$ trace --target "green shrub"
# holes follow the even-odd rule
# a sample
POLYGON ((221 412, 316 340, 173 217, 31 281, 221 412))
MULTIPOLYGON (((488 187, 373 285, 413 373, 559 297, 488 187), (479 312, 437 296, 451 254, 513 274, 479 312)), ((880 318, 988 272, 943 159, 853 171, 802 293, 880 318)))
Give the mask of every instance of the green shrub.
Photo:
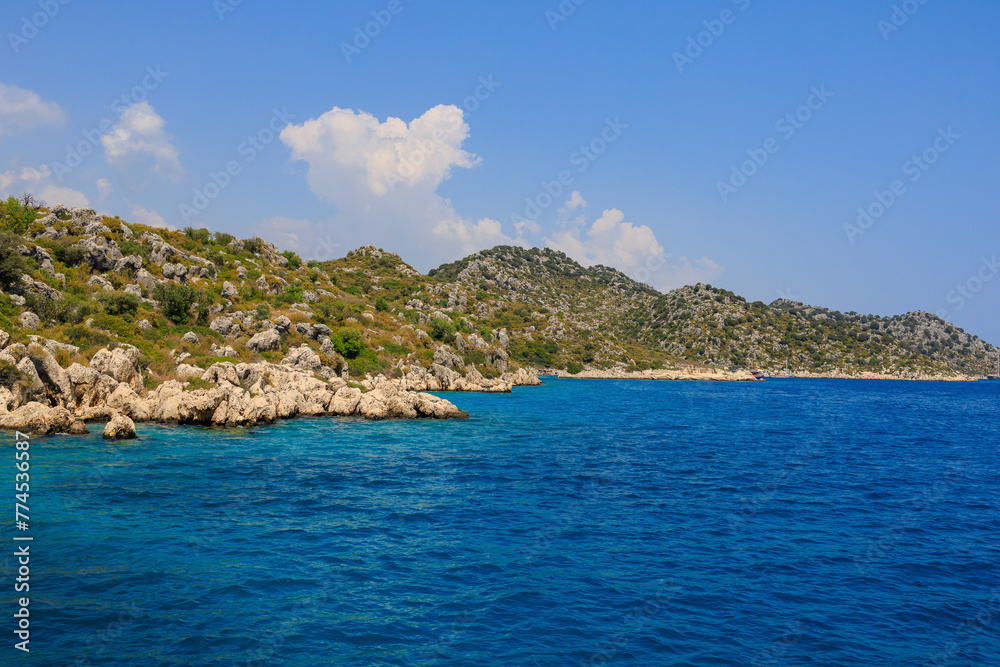
POLYGON ((81 247, 72 245, 72 242, 67 242, 59 245, 54 248, 52 254, 54 258, 66 266, 70 267, 74 267, 80 264, 85 260, 89 253, 86 249, 81 247))
POLYGON ((97 299, 102 303, 104 310, 107 314, 120 317, 129 322, 133 320, 141 302, 139 298, 135 295, 118 292, 102 292, 98 294, 97 299))
POLYGON ((11 232, 15 234, 22 235, 28 230, 29 225, 35 221, 38 215, 37 211, 23 204, 12 195, 4 202, 0 200, 0 230, 11 232))
POLYGON ((272 314, 272 310, 268 304, 263 303, 256 306, 256 314, 258 319, 262 320, 270 318, 272 314))
POLYGON ((376 310, 380 312, 387 312, 390 308, 388 303, 385 298, 379 297, 376 301, 376 310))
POLYGON ((84 327, 75 326, 66 329, 65 334, 72 344, 85 349, 90 347, 105 346, 111 343, 110 337, 102 333, 90 330, 84 327))
POLYGON ((66 299, 60 300, 52 299, 47 296, 30 293, 25 295, 26 308, 37 315, 43 323, 53 322, 59 324, 67 323, 72 324, 78 324, 88 312, 84 312, 78 301, 66 299))
POLYGON ((188 322, 190 318, 190 308, 198 299, 198 294, 191 286, 187 285, 171 283, 160 283, 154 290, 154 299, 160 303, 161 312, 174 323, 179 325, 188 322))
POLYGON ((288 262, 288 269, 295 270, 302 266, 302 261, 300 257, 294 252, 290 250, 286 250, 281 254, 286 258, 288 262))
POLYGON ((244 250, 253 255, 258 255, 262 253, 264 247, 264 243, 262 239, 257 237, 245 240, 243 243, 244 250))
POLYGON ((21 254, 20 247, 23 242, 19 236, 6 232, 0 232, 0 287, 7 288, 20 282, 22 276, 29 271, 28 263, 21 254))
POLYGON ((572 361, 567 364, 567 371, 571 374, 575 375, 583 371, 584 367, 580 363, 572 361))
POLYGON ((223 232, 215 232, 213 240, 215 244, 225 246, 232 242, 235 238, 231 235, 223 232))
POLYGON ((456 328, 452 322, 439 318, 434 320, 432 324, 431 337, 436 340, 450 343, 455 340, 456 328))
POLYGON ((6 361, 0 360, 0 386, 8 387, 12 388, 16 385, 20 385, 26 388, 29 384, 29 378, 13 364, 6 361))
POLYGON ((331 338, 331 342, 338 353, 346 359, 356 359, 365 349, 362 335, 359 330, 352 328, 342 328, 335 331, 331 338))
POLYGON ((97 328, 106 330, 122 338, 129 338, 132 333, 132 325, 120 317, 103 313, 99 313, 93 317, 92 326, 97 328))

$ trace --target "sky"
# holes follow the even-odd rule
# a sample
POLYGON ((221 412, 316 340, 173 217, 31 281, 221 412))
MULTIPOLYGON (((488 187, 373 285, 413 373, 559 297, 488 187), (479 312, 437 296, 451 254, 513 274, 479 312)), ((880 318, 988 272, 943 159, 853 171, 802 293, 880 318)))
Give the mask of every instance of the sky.
POLYGON ((847 311, 885 315, 930 311, 995 344, 1000 344, 1000 229, 997 225, 1000 85, 1000 4, 983 0, 949 3, 938 0, 714 0, 705 2, 566 0, 467 3, 412 0, 270 3, 253 0, 177 0, 170 2, 6 0, 0 26, 0 193, 32 193, 47 202, 89 207, 134 222, 174 228, 203 227, 244 237, 259 235, 308 259, 331 259, 368 243, 397 253, 422 272, 498 243, 557 248, 585 265, 606 264, 662 291, 702 281, 766 303, 781 297, 847 311))

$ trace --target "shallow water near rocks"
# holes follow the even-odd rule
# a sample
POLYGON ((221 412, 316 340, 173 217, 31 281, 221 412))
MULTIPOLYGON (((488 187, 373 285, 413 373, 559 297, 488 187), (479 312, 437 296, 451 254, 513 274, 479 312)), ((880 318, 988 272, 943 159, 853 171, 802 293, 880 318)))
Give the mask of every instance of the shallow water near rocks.
MULTIPOLYGON (((19 665, 1000 665, 1000 385, 813 380, 719 383, 560 380, 502 395, 447 395, 471 420, 371 422, 339 418, 298 419, 249 430, 139 425, 140 440, 118 443, 75 437, 40 438, 32 443, 31 649, 19 665)), ((12 588, 4 585, 3 609, 14 610, 12 588)), ((5 580, 13 581, 13 559, 7 556, 5 580)), ((4 501, 13 516, 13 492, 4 501)))

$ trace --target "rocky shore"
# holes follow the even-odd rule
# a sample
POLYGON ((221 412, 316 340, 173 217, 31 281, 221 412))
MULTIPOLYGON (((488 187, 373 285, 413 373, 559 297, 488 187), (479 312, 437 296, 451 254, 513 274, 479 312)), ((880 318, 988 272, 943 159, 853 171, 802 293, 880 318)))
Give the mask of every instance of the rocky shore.
POLYGON ((673 370, 649 370, 629 372, 621 370, 584 370, 574 375, 562 370, 557 371, 558 377, 572 379, 664 380, 724 381, 753 381, 757 379, 748 371, 731 371, 719 369, 692 368, 673 370))
POLYGON ((354 386, 320 363, 320 358, 307 344, 291 350, 279 364, 260 361, 249 363, 217 362, 205 370, 183 364, 176 369, 178 377, 198 379, 203 388, 190 388, 191 382, 172 379, 147 389, 136 346, 126 345, 98 350, 87 367, 77 362, 62 369, 53 354, 62 344, 36 336, 30 347, 17 343, 6 345, 8 334, 0 332, 0 359, 16 367, 25 379, 0 387, 0 427, 36 434, 87 433, 86 423, 107 422, 103 436, 114 439, 135 437, 134 422, 248 426, 303 415, 355 416, 368 419, 465 418, 469 415, 447 400, 426 391, 464 391, 509 392, 514 385, 540 383, 526 368, 491 379, 460 367, 461 359, 441 350, 438 361, 429 370, 416 365, 400 378, 368 377, 354 386), (465 375, 451 367, 459 366, 465 375))

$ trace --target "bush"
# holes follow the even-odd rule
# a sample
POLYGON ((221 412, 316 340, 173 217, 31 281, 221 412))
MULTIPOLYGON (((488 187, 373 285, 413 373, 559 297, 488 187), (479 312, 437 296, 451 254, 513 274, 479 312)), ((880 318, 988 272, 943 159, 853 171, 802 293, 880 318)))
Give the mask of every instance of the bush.
POLYGON ((245 240, 243 244, 244 249, 251 254, 258 255, 262 253, 264 247, 264 243, 262 239, 258 237, 255 237, 250 239, 245 240))
POLYGON ((106 330, 122 338, 127 338, 131 336, 132 332, 132 326, 122 318, 104 313, 99 313, 93 317, 92 326, 97 328, 106 330))
POLYGON ((262 320, 270 318, 272 313, 270 306, 267 304, 259 304, 256 308, 256 314, 258 319, 262 320))
POLYGON ((361 332, 356 329, 350 328, 342 328, 335 331, 331 339, 332 344, 337 352, 346 359, 353 359, 357 358, 365 348, 361 332))
POLYGON ((580 363, 571 361, 567 365, 567 371, 571 374, 575 375, 583 371, 583 367, 580 363))
POLYGON ((442 341, 449 344, 455 340, 456 327, 453 323, 440 318, 434 320, 432 324, 431 337, 436 340, 442 341))
POLYGON ((84 248, 72 245, 71 243, 63 243, 54 248, 52 254, 54 258, 66 266, 70 267, 74 267, 82 263, 88 255, 88 251, 84 248))
POLYGON ((107 314, 120 317, 129 322, 133 320, 141 302, 139 298, 135 295, 118 292, 100 292, 97 298, 102 303, 104 310, 107 314))
POLYGON ((0 386, 11 387, 18 385, 25 387, 29 385, 29 378, 13 364, 6 361, 0 360, 0 386))
POLYGON ((286 258, 288 262, 288 268, 292 270, 298 269, 302 264, 301 258, 297 254, 290 250, 286 250, 281 254, 286 258))
POLYGON ((43 323, 53 322, 59 324, 65 323, 78 324, 83 318, 82 308, 76 302, 68 300, 55 300, 43 295, 29 293, 25 296, 26 308, 37 315, 43 323))
POLYGON ((379 297, 376 301, 375 307, 378 312, 387 312, 390 308, 388 303, 385 298, 379 297))
POLYGON ((205 228, 195 229, 191 227, 184 227, 183 232, 188 238, 203 244, 207 244, 209 241, 211 236, 209 230, 205 228))
POLYGON ((0 287, 7 288, 20 282, 22 276, 29 271, 28 263, 21 254, 20 249, 22 242, 21 238, 12 233, 0 232, 0 287))
POLYGON ((231 235, 226 233, 220 232, 215 232, 213 240, 215 244, 225 246, 232 242, 235 238, 231 235))
MULTIPOLYGON (((11 232, 15 234, 22 235, 28 230, 29 225, 35 221, 37 217, 37 211, 23 204, 12 195, 4 202, 0 201, 0 230, 11 232)), ((27 200, 29 196, 27 194, 25 198, 27 200)))
POLYGON ((111 338, 104 334, 90 330, 83 327, 75 326, 66 329, 65 334, 72 344, 85 349, 92 347, 102 347, 110 344, 111 338))
POLYGON ((160 283, 154 290, 154 297, 160 304, 161 312, 174 323, 179 325, 188 322, 190 315, 190 307, 199 299, 196 292, 190 285, 160 283))

